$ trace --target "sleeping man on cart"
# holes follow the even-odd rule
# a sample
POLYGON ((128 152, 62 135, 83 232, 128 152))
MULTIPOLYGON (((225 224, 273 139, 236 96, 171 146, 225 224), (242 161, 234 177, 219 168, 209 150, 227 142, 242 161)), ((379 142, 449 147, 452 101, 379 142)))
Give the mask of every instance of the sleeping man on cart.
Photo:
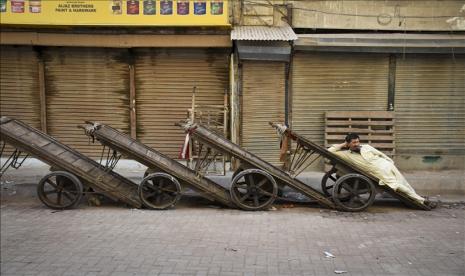
POLYGON ((359 136, 355 133, 351 133, 346 136, 344 143, 331 146, 328 150, 347 162, 371 174, 379 179, 379 184, 388 186, 395 191, 402 193, 415 201, 425 205, 431 208, 436 208, 438 204, 418 195, 399 171, 394 164, 394 161, 382 152, 367 144, 361 144, 359 136))

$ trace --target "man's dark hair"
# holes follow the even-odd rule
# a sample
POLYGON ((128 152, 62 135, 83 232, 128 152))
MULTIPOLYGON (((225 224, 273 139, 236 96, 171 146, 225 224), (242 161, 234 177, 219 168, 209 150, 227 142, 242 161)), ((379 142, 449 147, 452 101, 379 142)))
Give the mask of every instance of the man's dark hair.
POLYGON ((350 133, 345 137, 345 141, 348 143, 350 143, 352 140, 359 139, 359 135, 355 133, 350 133))

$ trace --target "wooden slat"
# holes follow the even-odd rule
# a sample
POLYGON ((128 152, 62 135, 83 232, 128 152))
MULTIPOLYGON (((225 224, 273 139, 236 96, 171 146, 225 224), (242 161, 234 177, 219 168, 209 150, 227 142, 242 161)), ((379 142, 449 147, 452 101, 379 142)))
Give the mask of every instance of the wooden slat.
MULTIPOLYGON (((377 136, 359 135, 361 140, 364 140, 369 139, 372 141, 393 141, 395 137, 391 136, 384 136, 386 135, 381 136, 377 136)), ((336 135, 328 134, 326 137, 327 140, 332 140, 341 141, 345 139, 346 134, 342 134, 336 135)))
POLYGON ((350 111, 345 111, 341 112, 326 112, 325 117, 326 124, 325 133, 325 145, 337 144, 342 142, 347 134, 348 133, 359 133, 362 143, 367 143, 389 155, 393 156, 395 152, 395 132, 394 127, 395 121, 393 112, 385 111, 370 111, 366 112, 350 111))
POLYGON ((363 134, 367 133, 368 134, 376 134, 380 133, 384 134, 389 133, 394 133, 394 131, 393 129, 381 130, 376 130, 365 128, 356 128, 347 127, 343 128, 326 128, 326 133, 352 133, 363 134))
POLYGON ((326 114, 326 118, 330 119, 331 118, 363 118, 380 119, 384 120, 393 119, 395 115, 391 112, 387 111, 355 111, 357 112, 351 111, 328 111, 326 114))
POLYGON ((394 121, 390 120, 391 121, 357 121, 345 120, 341 120, 338 118, 335 119, 331 118, 327 118, 326 125, 327 127, 332 126, 344 126, 349 124, 357 126, 368 126, 372 125, 383 126, 390 126, 394 125, 394 121))

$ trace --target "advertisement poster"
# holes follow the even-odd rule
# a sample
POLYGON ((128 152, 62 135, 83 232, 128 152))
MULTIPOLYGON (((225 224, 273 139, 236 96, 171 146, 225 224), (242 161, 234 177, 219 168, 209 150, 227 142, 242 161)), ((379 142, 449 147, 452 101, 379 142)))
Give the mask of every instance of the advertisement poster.
POLYGON ((228 9, 228 0, 0 0, 0 24, 23 25, 57 25, 66 26, 70 25, 107 26, 229 26, 228 9))

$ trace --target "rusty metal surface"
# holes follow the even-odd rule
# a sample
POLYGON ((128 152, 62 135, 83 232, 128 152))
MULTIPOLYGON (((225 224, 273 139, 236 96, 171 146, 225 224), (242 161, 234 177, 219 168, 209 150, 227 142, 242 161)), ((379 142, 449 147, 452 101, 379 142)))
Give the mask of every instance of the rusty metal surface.
POLYGON ((276 166, 282 165, 279 159, 279 137, 275 135, 275 131, 268 126, 268 121, 284 121, 285 117, 285 80, 284 76, 285 68, 285 63, 281 62, 266 62, 248 61, 243 63, 243 80, 241 144, 242 147, 258 156, 264 160, 276 166), (267 71, 262 69, 267 67, 267 71))
POLYGON ((96 158, 100 157, 100 146, 89 144, 87 139, 76 126, 86 120, 98 120, 105 123, 111 124, 127 133, 130 131, 129 86, 129 67, 127 63, 128 58, 126 50, 118 49, 90 48, 48 48, 44 51, 45 73, 45 83, 47 96, 46 101, 48 133, 68 145, 89 157, 96 158))
POLYGON ((464 158, 465 150, 465 55, 446 56, 418 55, 407 55, 406 57, 397 59, 395 90, 396 136, 396 145, 397 153, 403 155, 415 154, 439 156, 460 155, 464 158))
POLYGON ((298 39, 292 28, 287 23, 283 26, 272 27, 266 26, 235 26, 231 33, 231 40, 237 40, 260 41, 293 41, 298 39))
POLYGON ((174 176, 185 185, 197 191, 204 197, 211 200, 215 200, 227 206, 234 207, 230 197, 229 191, 223 187, 207 178, 199 175, 194 171, 165 155, 124 134, 109 126, 96 123, 85 125, 88 135, 91 135, 101 143, 116 150, 126 156, 137 161, 146 166, 152 169, 157 169, 174 176))
MULTIPOLYGON (((371 179, 375 183, 379 183, 379 179, 361 170, 342 159, 336 155, 330 152, 325 148, 300 135, 288 128, 283 133, 295 141, 303 146, 316 152, 325 158, 329 159, 333 164, 335 164, 338 170, 343 170, 347 172, 354 172, 365 176, 371 179)), ((400 200, 409 206, 417 208, 427 210, 431 210, 428 206, 419 203, 400 193, 395 192, 394 190, 389 187, 385 185, 378 185, 376 186, 390 193, 394 197, 400 200)))
POLYGON ((283 182, 290 187, 313 199, 317 200, 320 204, 330 208, 336 208, 333 202, 327 198, 320 192, 305 184, 299 180, 291 177, 285 172, 244 149, 228 140, 227 139, 216 134, 200 124, 192 124, 184 122, 180 122, 178 125, 197 139, 220 151, 230 154, 253 168, 258 168, 267 172, 277 179, 283 182))
POLYGON ((138 185, 112 171, 108 171, 101 165, 71 148, 63 144, 54 138, 35 129, 18 120, 2 117, 0 123, 0 135, 1 139, 13 146, 34 156, 44 162, 55 168, 69 172, 77 176, 83 180, 96 191, 104 194, 114 200, 119 200, 139 209, 142 205, 137 193, 138 185))

